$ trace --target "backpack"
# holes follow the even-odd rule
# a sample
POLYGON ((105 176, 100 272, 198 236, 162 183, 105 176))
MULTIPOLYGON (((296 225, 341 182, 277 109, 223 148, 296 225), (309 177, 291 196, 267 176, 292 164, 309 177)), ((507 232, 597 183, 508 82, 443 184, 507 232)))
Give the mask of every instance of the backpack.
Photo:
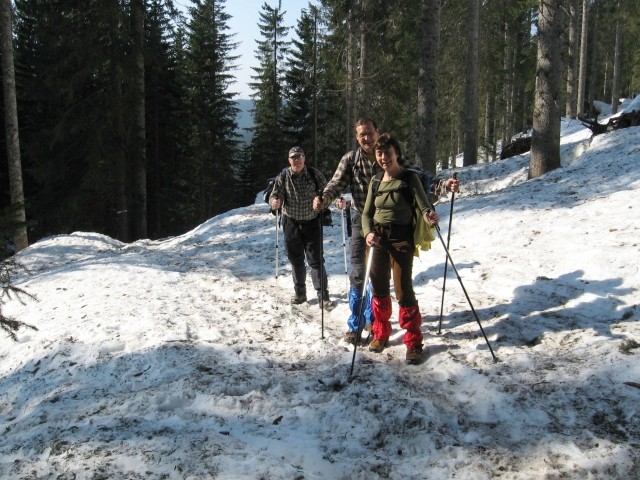
MULTIPOLYGON (((271 194, 277 177, 272 178, 268 179, 266 188, 263 194, 263 200, 267 203, 269 202, 269 198, 271 194)), ((322 226, 333 226, 332 222, 331 211, 328 207, 322 211, 322 226)), ((307 167, 307 170, 313 181, 316 187, 316 191, 318 195, 322 195, 318 182, 316 178, 314 169, 311 167, 307 167)), ((284 181, 284 177, 289 167, 285 167, 278 176, 282 176, 282 181, 284 181)), ((271 210, 272 215, 276 215, 276 211, 271 210)), ((280 212, 280 209, 277 211, 280 212)))
MULTIPOLYGON (((268 204, 269 202, 269 198, 272 192, 274 187, 275 181, 277 177, 272 177, 267 180, 267 185, 263 193, 262 197, 264 202, 268 204)), ((277 210, 270 210, 271 214, 275 216, 276 213, 281 214, 281 208, 277 210)), ((279 175, 284 175, 288 167, 282 170, 279 175)))
POLYGON ((273 190, 274 185, 275 183, 276 177, 272 177, 267 180, 267 184, 262 196, 263 200, 265 203, 269 203, 269 198, 273 190))
MULTIPOLYGON (((408 175, 413 174, 418 176, 428 198, 433 180, 432 174, 416 166, 407 166, 401 178, 401 185, 398 189, 403 195, 408 204, 412 206, 413 220, 413 238, 415 247, 414 256, 419 256, 420 250, 425 251, 430 250, 431 246, 431 242, 435 240, 434 232, 434 227, 429 226, 422 218, 422 214, 408 184, 408 175)), ((377 173, 373 180, 372 190, 373 196, 378 196, 378 189, 385 171, 377 173)))

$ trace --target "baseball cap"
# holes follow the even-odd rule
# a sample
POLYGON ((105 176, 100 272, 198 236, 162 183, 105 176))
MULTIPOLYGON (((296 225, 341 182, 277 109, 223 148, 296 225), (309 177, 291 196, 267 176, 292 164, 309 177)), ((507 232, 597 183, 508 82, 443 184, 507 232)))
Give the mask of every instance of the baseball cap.
POLYGON ((292 147, 289 151, 289 154, 287 155, 291 156, 295 154, 300 154, 304 155, 304 152, 302 148, 298 146, 294 146, 296 147, 292 147))

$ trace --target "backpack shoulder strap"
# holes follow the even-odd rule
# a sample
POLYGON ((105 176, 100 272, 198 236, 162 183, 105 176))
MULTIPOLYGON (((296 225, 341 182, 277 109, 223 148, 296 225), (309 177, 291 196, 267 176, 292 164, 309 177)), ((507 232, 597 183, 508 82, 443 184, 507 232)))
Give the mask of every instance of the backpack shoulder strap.
POLYGON ((375 197, 376 195, 377 197, 379 188, 383 175, 384 175, 384 171, 379 171, 373 178, 372 192, 375 197))
POLYGON ((282 200, 284 205, 287 197, 287 187, 286 183, 287 171, 290 167, 285 167, 278 175, 279 178, 282 183, 283 193, 284 193, 284 197, 282 200))
POLYGON ((316 177, 316 172, 313 170, 316 170, 312 167, 307 167, 307 171, 309 172, 309 175, 313 181, 316 185, 316 190, 318 190, 318 180, 316 177))
POLYGON ((317 179, 314 167, 309 167, 308 165, 307 170, 315 185, 316 191, 319 195, 321 195, 320 188, 319 190, 319 185, 317 179))
POLYGON ((415 203, 415 199, 413 195, 409 184, 411 175, 418 176, 416 172, 411 170, 407 168, 402 174, 401 179, 405 184, 405 186, 402 190, 404 196, 407 203, 413 207, 415 203))

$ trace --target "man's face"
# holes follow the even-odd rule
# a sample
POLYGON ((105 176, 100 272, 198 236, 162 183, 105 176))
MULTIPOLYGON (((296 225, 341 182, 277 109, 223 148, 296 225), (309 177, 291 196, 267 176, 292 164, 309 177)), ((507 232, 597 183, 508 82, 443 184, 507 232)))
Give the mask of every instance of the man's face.
POLYGON ((301 173, 304 167, 305 161, 305 155, 301 153, 294 153, 288 157, 291 167, 292 171, 297 174, 301 173))
POLYGON ((379 131, 369 122, 363 125, 358 125, 356 128, 356 139, 358 143, 362 149, 366 154, 370 155, 374 154, 374 149, 373 147, 379 136, 379 131))

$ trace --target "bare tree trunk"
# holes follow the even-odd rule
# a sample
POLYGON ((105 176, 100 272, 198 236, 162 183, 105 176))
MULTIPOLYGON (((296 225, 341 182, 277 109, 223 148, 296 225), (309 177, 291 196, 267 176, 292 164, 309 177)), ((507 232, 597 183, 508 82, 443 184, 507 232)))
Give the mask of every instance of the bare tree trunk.
POLYGON ((345 106, 346 113, 345 120, 346 124, 345 133, 346 133, 345 142, 346 150, 351 150, 353 145, 354 139, 353 126, 355 122, 354 115, 354 79, 353 40, 353 20, 351 11, 349 11, 347 22, 347 41, 345 87, 345 106))
POLYGON ((484 151, 484 162, 487 163, 490 161, 490 146, 493 140, 492 139, 491 124, 493 120, 493 113, 491 106, 491 94, 489 88, 485 94, 485 104, 484 127, 484 139, 483 143, 484 151))
POLYGON ((16 228, 13 239, 17 252, 29 246, 26 225, 26 215, 25 211, 18 123, 17 105, 14 62, 13 55, 12 32, 12 15, 11 0, 0 0, 1 39, 2 69, 6 136, 11 203, 13 210, 13 218, 16 228))
POLYGON ((367 57, 368 59, 368 44, 367 25, 365 17, 365 12, 363 12, 363 17, 360 24, 360 36, 359 75, 357 100, 359 116, 369 117, 371 115, 369 103, 370 95, 369 89, 370 91, 369 81, 367 77, 369 75, 367 57))
POLYGON ((467 46, 466 69, 465 96, 464 130, 465 134, 464 141, 463 166, 477 165, 478 147, 478 56, 479 32, 479 22, 480 0, 468 0, 467 25, 467 46))
POLYGON ((523 95, 522 113, 521 117, 522 121, 521 127, 521 131, 526 132, 529 126, 528 120, 529 122, 529 96, 527 95, 523 95))
POLYGON ((445 169, 456 166, 456 159, 458 151, 457 148, 457 130, 456 126, 452 124, 450 129, 449 142, 449 153, 447 157, 447 160, 442 162, 442 169, 445 169))
POLYGON ((562 36, 564 25, 564 0, 540 0, 538 40, 534 113, 529 178, 536 178, 560 166, 560 104, 562 80, 562 53, 563 41, 562 36))
POLYGON ((435 172, 437 164, 437 125, 438 107, 437 103, 438 95, 437 81, 439 65, 438 59, 440 21, 440 0, 421 0, 420 35, 420 62, 418 78, 417 110, 418 114, 416 137, 416 152, 415 163, 430 171, 435 172))
POLYGON ((496 91, 498 83, 498 76, 496 75, 493 81, 486 91, 485 110, 486 110, 485 133, 485 161, 490 162, 495 160, 497 155, 497 149, 498 141, 497 137, 498 127, 498 96, 496 91))
POLYGON ((113 166, 115 183, 114 198, 117 229, 117 238, 121 241, 126 242, 130 241, 129 210, 129 203, 127 195, 127 165, 125 152, 126 148, 126 134, 123 120, 124 116, 124 94, 123 90, 124 76, 122 69, 120 56, 121 50, 119 41, 118 24, 118 17, 112 12, 109 19, 110 51, 110 78, 112 89, 110 93, 113 97, 113 109, 110 116, 113 151, 113 166))
POLYGON ((569 35, 567 59, 566 100, 566 105, 565 112, 568 117, 572 118, 576 118, 576 102, 577 98, 576 83, 578 64, 578 46, 579 42, 578 29, 578 5, 579 0, 570 0, 569 9, 569 35))
POLYGON ((618 0, 617 5, 616 33, 615 38, 614 69, 613 68, 612 89, 611 113, 616 114, 618 110, 620 84, 621 54, 622 33, 621 20, 621 11, 620 0, 618 0))
POLYGON ((500 105, 498 111, 501 112, 502 132, 502 143, 503 145, 511 141, 511 132, 509 126, 509 68, 511 64, 510 58, 512 46, 509 36, 509 25, 505 22, 503 26, 502 41, 504 56, 502 60, 502 76, 501 80, 502 90, 502 95, 500 99, 500 105))
MULTIPOLYGON (((596 93, 599 69, 597 64, 598 62, 598 48, 593 47, 589 53, 589 64, 590 78, 588 88, 585 86, 586 102, 590 104, 596 97, 596 93)), ((589 13, 589 18, 592 18, 592 24, 590 42, 594 47, 598 42, 599 32, 599 3, 593 4, 593 8, 589 13)), ((585 64, 587 61, 585 57, 585 64)), ((586 70, 585 72, 585 78, 586 76, 586 70)))
POLYGON ((144 48, 144 28, 145 6, 144 0, 131 0, 131 18, 133 37, 132 48, 135 68, 133 113, 134 117, 134 130, 132 134, 132 146, 131 161, 134 185, 132 193, 133 199, 133 231, 136 239, 147 238, 147 193, 146 164, 146 136, 145 113, 145 81, 144 48))
POLYGON ((317 7, 313 6, 312 5, 311 10, 313 14, 314 27, 313 42, 313 120, 313 166, 318 169, 318 101, 317 99, 318 95, 318 77, 317 73, 318 57, 318 14, 317 7))
POLYGON ((513 85, 513 65, 514 49, 511 34, 509 29, 509 25, 505 22, 504 27, 504 46, 503 73, 502 114, 503 122, 502 139, 503 145, 509 142, 513 135, 513 109, 512 105, 513 85))
POLYGON ((606 98, 607 94, 608 77, 609 63, 609 58, 607 57, 604 62, 604 69, 603 67, 604 75, 602 91, 602 98, 606 98))
POLYGON ((587 52, 588 14, 588 0, 583 0, 581 36, 580 47, 579 73, 576 111, 576 115, 579 117, 583 116, 584 111, 586 80, 587 52))

